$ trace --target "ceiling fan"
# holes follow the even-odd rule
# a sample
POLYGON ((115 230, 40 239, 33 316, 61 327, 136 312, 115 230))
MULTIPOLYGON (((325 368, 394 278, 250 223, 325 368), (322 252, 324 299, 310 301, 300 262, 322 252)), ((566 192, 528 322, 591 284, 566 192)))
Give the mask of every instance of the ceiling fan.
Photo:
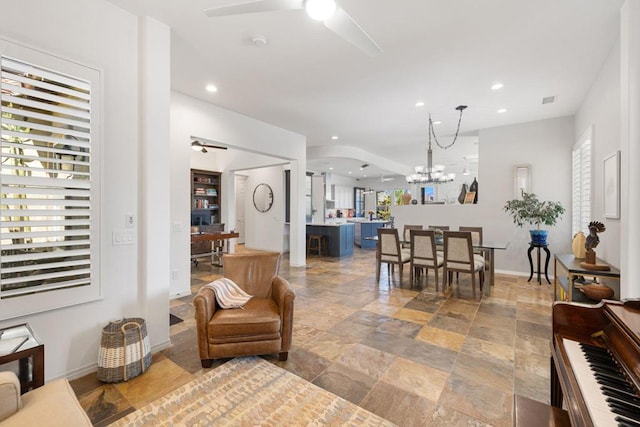
POLYGON ((209 151, 205 148, 209 148, 227 150, 227 147, 223 146, 214 145, 201 142, 197 140, 195 140, 191 142, 191 148, 195 151, 201 151, 202 153, 206 153, 209 151))
POLYGON ((311 18, 322 21, 327 28, 368 55, 374 57, 382 53, 382 49, 375 42, 346 11, 336 5, 335 0, 255 0, 207 9, 203 12, 209 17, 213 17, 287 10, 304 9, 311 18))

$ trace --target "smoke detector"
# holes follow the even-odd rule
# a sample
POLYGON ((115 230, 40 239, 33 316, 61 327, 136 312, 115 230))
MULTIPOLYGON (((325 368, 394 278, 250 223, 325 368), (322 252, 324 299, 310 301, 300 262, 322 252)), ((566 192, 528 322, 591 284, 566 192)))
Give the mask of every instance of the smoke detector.
POLYGON ((258 47, 262 47, 266 45, 268 41, 266 37, 263 35, 255 35, 251 40, 254 46, 258 47))

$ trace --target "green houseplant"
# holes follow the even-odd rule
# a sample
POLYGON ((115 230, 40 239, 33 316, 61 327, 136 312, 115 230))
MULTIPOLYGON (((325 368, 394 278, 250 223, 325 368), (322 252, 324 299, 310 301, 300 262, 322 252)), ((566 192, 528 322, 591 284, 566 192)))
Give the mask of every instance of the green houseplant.
POLYGON ((525 224, 536 225, 538 229, 530 230, 531 240, 534 244, 546 245, 548 230, 541 230, 541 225, 554 226, 565 211, 565 209, 560 202, 548 201, 540 201, 534 193, 523 193, 522 199, 516 199, 507 201, 503 209, 512 217, 514 223, 521 227, 525 224))

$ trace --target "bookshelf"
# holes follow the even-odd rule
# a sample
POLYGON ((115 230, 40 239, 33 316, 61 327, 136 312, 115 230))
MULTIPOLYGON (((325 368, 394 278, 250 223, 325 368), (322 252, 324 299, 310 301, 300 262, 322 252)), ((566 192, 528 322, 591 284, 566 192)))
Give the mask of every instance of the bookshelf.
POLYGON ((220 223, 221 189, 221 173, 217 172, 195 169, 191 169, 191 225, 207 225, 220 223))

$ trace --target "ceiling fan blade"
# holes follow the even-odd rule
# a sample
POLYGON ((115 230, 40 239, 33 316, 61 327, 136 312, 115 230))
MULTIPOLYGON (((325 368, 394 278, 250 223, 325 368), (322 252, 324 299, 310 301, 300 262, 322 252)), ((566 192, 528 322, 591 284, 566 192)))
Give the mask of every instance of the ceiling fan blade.
POLYGON ((202 144, 203 147, 211 148, 216 149, 226 150, 229 148, 225 146, 221 146, 206 144, 202 144))
POLYGON ((345 40, 372 57, 380 55, 383 51, 376 43, 359 25, 355 20, 342 9, 338 7, 335 12, 334 15, 324 21, 325 26, 345 40))
POLYGON ((303 8, 303 0, 254 0, 235 4, 207 9, 203 12, 209 17, 226 16, 233 15, 257 13, 282 10, 301 9, 303 8))
POLYGON ((198 140, 194 140, 191 142, 191 146, 194 150, 199 151, 203 151, 201 152, 205 153, 208 151, 204 149, 204 147, 218 149, 227 150, 227 146, 221 146, 210 144, 204 143, 198 140))

